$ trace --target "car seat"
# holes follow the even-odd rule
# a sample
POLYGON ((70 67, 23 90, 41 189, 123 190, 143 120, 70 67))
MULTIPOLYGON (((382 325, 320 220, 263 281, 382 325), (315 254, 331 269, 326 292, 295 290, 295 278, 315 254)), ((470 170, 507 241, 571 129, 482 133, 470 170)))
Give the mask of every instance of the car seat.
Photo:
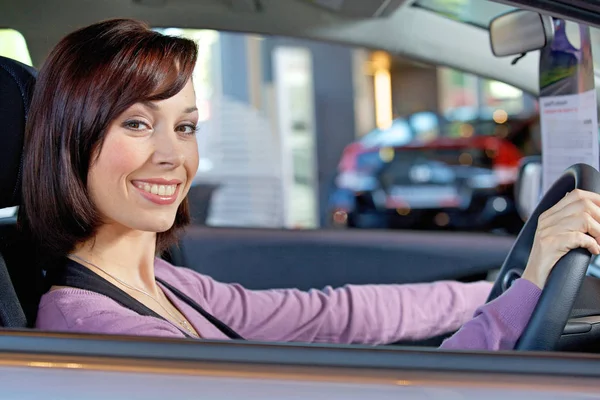
MULTIPOLYGON (((21 171, 25 124, 36 77, 36 70, 14 60, 0 56, 0 209, 19 205, 21 197, 21 171)), ((41 271, 35 267, 35 254, 31 245, 17 229, 17 217, 0 218, 0 326, 14 328, 33 327, 39 301, 42 278, 41 271)))

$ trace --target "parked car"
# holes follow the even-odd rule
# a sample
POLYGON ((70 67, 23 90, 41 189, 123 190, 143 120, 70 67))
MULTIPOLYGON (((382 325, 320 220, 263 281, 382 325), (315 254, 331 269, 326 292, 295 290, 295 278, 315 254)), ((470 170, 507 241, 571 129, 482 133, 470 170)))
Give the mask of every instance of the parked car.
POLYGON ((388 228, 481 230, 488 231, 500 229, 510 233, 516 233, 522 228, 522 222, 515 207, 513 189, 521 153, 511 142, 492 136, 474 136, 470 138, 458 138, 442 137, 426 142, 416 140, 404 146, 375 147, 363 149, 355 154, 353 165, 343 165, 346 169, 339 174, 330 200, 333 224, 361 228, 388 228))

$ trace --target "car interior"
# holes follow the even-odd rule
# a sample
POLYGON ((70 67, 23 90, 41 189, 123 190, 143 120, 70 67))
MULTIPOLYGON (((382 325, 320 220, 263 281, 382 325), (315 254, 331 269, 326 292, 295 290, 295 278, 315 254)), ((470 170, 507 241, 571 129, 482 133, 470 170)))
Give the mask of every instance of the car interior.
MULTIPOLYGON (((221 229, 192 226, 179 244, 165 256, 181 266, 203 265, 200 271, 225 282, 242 282, 247 288, 258 289, 293 287, 305 290, 318 287, 368 283, 426 282, 457 277, 455 265, 461 265, 460 277, 467 281, 486 278, 488 272, 501 264, 512 243, 511 238, 481 238, 475 235, 456 237, 440 234, 403 233, 391 237, 383 233, 369 235, 368 239, 346 232, 269 230, 253 229, 221 229), (390 268, 384 261, 373 265, 372 260, 396 259, 399 253, 408 261, 406 268, 390 268), (460 245, 476 238, 483 245, 465 254, 460 245), (440 257, 432 262, 431 249, 435 246, 440 257), (414 269, 407 266, 430 264, 431 268, 414 269), (247 268, 235 268, 243 264, 247 268)), ((2 219, 0 223, 0 325, 6 328, 30 328, 34 326, 38 303, 43 290, 41 262, 34 252, 28 251, 28 243, 17 227, 17 217, 2 219)), ((25 122, 36 74, 34 69, 15 61, 0 56, 0 85, 2 89, 1 118, 7 128, 1 146, 3 152, 2 185, 4 195, 0 208, 19 206, 19 174, 25 122)), ((417 342, 402 342, 397 344, 437 346, 447 335, 417 342)))
MULTIPOLYGON (((514 65, 510 57, 496 58, 490 49, 489 31, 478 26, 451 19, 422 7, 419 1, 375 1, 373 8, 365 2, 353 2, 354 6, 333 12, 324 2, 320 6, 308 1, 263 0, 257 1, 229 0, 163 1, 159 0, 109 1, 50 0, 39 4, 31 0, 1 5, 0 25, 16 29, 26 37, 34 65, 40 66, 50 48, 63 36, 77 27, 112 17, 133 17, 142 19, 157 27, 179 26, 297 37, 384 50, 426 63, 448 66, 505 82, 534 95, 538 93, 538 54, 530 54, 514 65)), ((452 232, 371 232, 367 237, 352 231, 326 230, 295 230, 209 227, 197 225, 188 228, 179 245, 164 255, 178 265, 191 268, 224 282, 238 282, 251 289, 291 287, 306 289, 351 284, 427 282, 448 279, 467 281, 492 278, 514 246, 514 237, 452 232)), ((9 328, 32 328, 42 287, 41 262, 19 234, 16 217, 0 219, 0 325, 9 328)), ((3 126, 0 147, 0 208, 19 206, 20 156, 23 144, 23 130, 36 73, 34 69, 9 59, 0 57, 0 120, 3 126)), ((491 17, 506 10, 506 5, 486 1, 491 17)), ((595 303, 587 298, 577 309, 599 310, 595 303)), ((430 342, 418 344, 438 345, 441 337, 430 342)))
MULTIPOLYGON (((424 282, 445 279, 472 281, 486 278, 489 271, 500 266, 512 244, 511 237, 484 236, 473 234, 460 234, 397 232, 394 236, 375 232, 367 237, 346 231, 310 231, 220 228, 191 226, 178 247, 173 249, 168 256, 178 265, 189 266, 225 282, 238 282, 252 289, 291 287, 305 289, 348 284, 424 282), (399 258, 407 260, 406 265, 390 267, 399 258), (238 267, 243 261, 245 268, 238 267)), ((464 31, 456 34, 475 34, 488 48, 485 30, 461 24, 452 25, 452 21, 402 3, 403 12, 389 12, 389 19, 354 24, 344 33, 349 17, 330 14, 326 10, 304 2, 262 1, 259 9, 247 2, 200 1, 188 4, 168 3, 155 5, 142 1, 131 4, 116 1, 85 12, 80 8, 89 6, 77 1, 48 3, 32 9, 32 13, 22 14, 16 5, 3 5, 2 23, 21 32, 27 38, 34 65, 39 65, 51 45, 74 27, 68 15, 80 15, 77 25, 110 17, 130 15, 145 19, 155 26, 184 25, 220 29, 235 27, 242 31, 264 32, 337 41, 343 36, 345 43, 391 49, 397 52, 410 52, 412 57, 422 58, 410 49, 422 49, 421 43, 428 42, 426 37, 391 41, 387 45, 375 32, 393 27, 399 37, 412 35, 407 20, 414 24, 420 20, 443 31, 445 23, 464 31), (182 19, 188 12, 197 15, 192 22, 182 19), (62 10, 51 18, 43 17, 53 9, 62 10), (290 19, 293 14, 292 26, 282 22, 290 19), (398 44, 408 46, 406 50, 398 49, 398 44), (375 29, 376 24, 386 24, 375 29)), ((14 179, 18 166, 18 161, 27 95, 32 75, 7 75, 8 85, 13 88, 15 98, 24 100, 19 112, 11 109, 18 104, 3 95, 3 122, 12 129, 6 137, 13 141, 2 147, 7 167, 3 168, 4 180, 11 187, 3 193, 13 193, 19 185, 14 179), (20 123, 9 122, 20 117, 20 123)), ((27 265, 23 257, 32 255, 18 250, 19 246, 27 248, 16 237, 15 218, 3 220, 2 252, 10 271, 13 282, 31 326, 35 314, 36 298, 29 293, 31 285, 24 283, 32 278, 32 274, 12 265, 27 265)), ((17 205, 19 200, 11 198, 0 205, 6 207, 17 205)), ((486 56, 498 63, 491 54, 486 56)), ((23 326, 20 318, 16 326, 23 326)), ((438 38, 435 32, 427 32, 438 38)))
MULTIPOLYGON (((19 204, 20 190, 20 161, 23 145, 25 123, 36 75, 35 69, 15 61, 0 56, 0 92, 3 94, 0 101, 0 119, 3 125, 1 152, 2 166, 0 170, 0 185, 3 194, 0 200, 0 207, 11 207, 19 204)), ((26 243, 21 240, 16 224, 16 218, 1 219, 0 227, 0 324, 4 327, 23 328, 32 326, 40 288, 38 284, 42 276, 35 274, 33 252, 29 251, 26 243), (28 310, 28 319, 24 310, 28 310)))
MULTIPOLYGON (((600 351, 600 278, 600 259, 589 259, 589 254, 575 252, 562 263, 516 350, 553 350, 496 352, 452 351, 434 349, 445 337, 390 346, 377 346, 184 340, 41 332, 33 329, 39 300, 44 288, 41 259, 19 229, 16 213, 0 215, 0 398, 46 399, 139 398, 150 399, 207 397, 213 399, 248 398, 273 399, 302 398, 353 399, 432 398, 547 399, 598 398, 598 355, 600 351)), ((509 84, 536 98, 540 95, 539 52, 531 52, 514 63, 515 56, 496 57, 490 47, 489 20, 518 6, 590 25, 596 57, 600 61, 600 12, 596 1, 384 0, 46 0, 20 0, 0 3, 0 28, 14 29, 24 35, 34 68, 3 56, 0 36, 0 211, 18 206, 24 129, 37 71, 50 49, 66 34, 79 27, 112 17, 136 17, 157 28, 179 27, 271 36, 302 40, 388 52, 421 64, 446 67, 509 84), (444 8, 466 5, 470 12, 457 17, 444 8)), ((467 282, 485 279, 496 282, 490 300, 508 287, 529 254, 536 216, 555 199, 556 194, 577 187, 600 191, 600 175, 582 165, 566 170, 551 196, 534 200, 522 214, 526 224, 520 235, 446 231, 302 229, 192 225, 163 257, 179 266, 191 268, 222 282, 238 282, 250 289, 293 287, 305 290, 350 284, 413 283, 449 279, 467 282)), ((541 174, 541 156, 524 157, 518 175, 541 174)), ((318 146, 339 146, 324 133, 318 146)), ((320 105, 324 114, 337 112, 337 108, 320 105)), ((320 191, 329 184, 329 177, 320 177, 320 191)), ((207 209, 191 210, 204 220, 207 209)), ((595 73, 596 91, 599 95, 600 74, 595 73)), ((516 187, 516 194, 528 188, 516 187)))

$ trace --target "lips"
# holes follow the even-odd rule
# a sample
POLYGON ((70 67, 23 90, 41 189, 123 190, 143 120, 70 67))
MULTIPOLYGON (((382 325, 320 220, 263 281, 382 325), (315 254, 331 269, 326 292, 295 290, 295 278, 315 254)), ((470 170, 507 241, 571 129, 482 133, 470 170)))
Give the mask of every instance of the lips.
POLYGON ((143 197, 152 202, 159 205, 169 205, 174 203, 177 199, 179 193, 179 189, 181 185, 181 181, 175 180, 170 181, 162 179, 152 179, 150 180, 138 180, 132 181, 133 185, 143 197))

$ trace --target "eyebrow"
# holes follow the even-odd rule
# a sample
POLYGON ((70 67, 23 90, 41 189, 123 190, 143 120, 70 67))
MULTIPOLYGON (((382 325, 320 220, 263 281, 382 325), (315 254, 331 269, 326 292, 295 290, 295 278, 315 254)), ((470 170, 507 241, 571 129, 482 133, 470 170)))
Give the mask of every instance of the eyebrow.
MULTIPOLYGON (((159 109, 159 108, 157 105, 150 101, 149 101, 142 102, 143 105, 155 111, 159 109)), ((192 106, 184 109, 184 113, 187 114, 194 113, 192 112, 198 111, 198 108, 196 106, 192 106)))
POLYGON ((157 105, 150 101, 145 101, 141 103, 144 105, 144 106, 153 110, 157 110, 160 108, 157 105))

